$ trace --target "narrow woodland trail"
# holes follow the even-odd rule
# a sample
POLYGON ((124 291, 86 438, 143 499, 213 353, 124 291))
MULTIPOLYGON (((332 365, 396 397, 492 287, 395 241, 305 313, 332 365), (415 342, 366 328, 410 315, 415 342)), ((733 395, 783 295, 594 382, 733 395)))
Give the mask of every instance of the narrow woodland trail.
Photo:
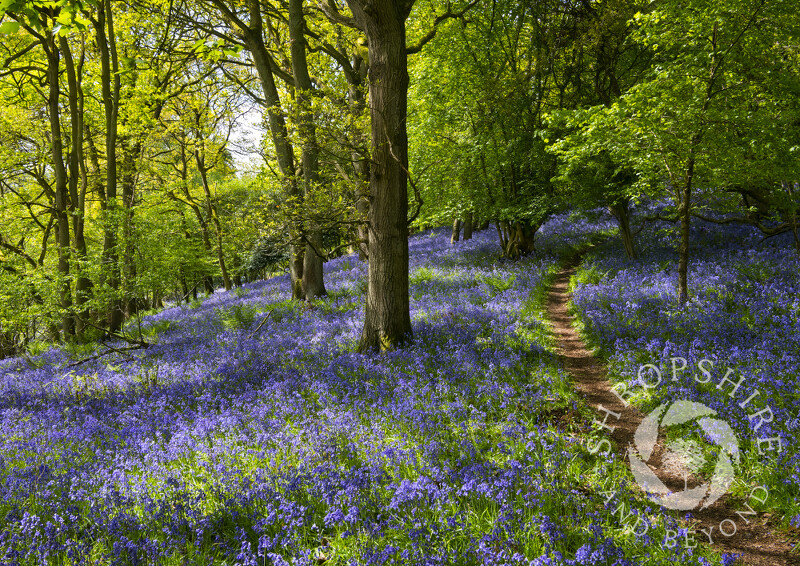
MULTIPOLYGON (((546 308, 557 342, 557 352, 565 368, 573 378, 575 386, 598 415, 598 421, 603 421, 609 410, 619 415, 618 419, 612 414, 607 415, 606 424, 615 429, 606 436, 614 442, 614 450, 627 461, 627 449, 633 444, 634 434, 644 416, 640 411, 624 404, 612 390, 605 367, 586 346, 580 335, 573 327, 574 317, 569 314, 567 308, 571 295, 568 290, 569 282, 581 260, 582 254, 577 254, 569 259, 557 275, 549 291, 546 308)), ((792 543, 777 534, 766 524, 768 519, 764 514, 749 517, 749 522, 735 512, 745 510, 744 502, 734 501, 726 495, 705 510, 692 512, 695 540, 707 543, 709 538, 703 531, 712 535, 714 548, 721 552, 743 555, 737 563, 749 566, 771 566, 800 565, 800 555, 791 553, 792 543), (727 520, 736 524, 736 533, 729 537, 722 536, 719 525, 727 520)), ((700 478, 694 476, 668 458, 661 461, 666 451, 660 438, 650 462, 659 472, 659 476, 670 489, 677 491, 700 484, 700 478)), ((722 525, 732 531, 731 522, 722 525)))

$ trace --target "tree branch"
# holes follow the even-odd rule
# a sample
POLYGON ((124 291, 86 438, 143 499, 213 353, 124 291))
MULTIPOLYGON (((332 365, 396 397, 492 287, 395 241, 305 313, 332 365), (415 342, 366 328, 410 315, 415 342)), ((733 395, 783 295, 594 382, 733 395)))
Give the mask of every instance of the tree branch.
POLYGON ((454 13, 448 2, 448 7, 447 12, 435 18, 433 26, 426 35, 421 38, 415 45, 407 47, 406 50, 407 55, 417 54, 424 46, 434 38, 438 30, 438 25, 447 19, 462 18, 466 12, 476 5, 480 0, 473 0, 461 10, 454 13))

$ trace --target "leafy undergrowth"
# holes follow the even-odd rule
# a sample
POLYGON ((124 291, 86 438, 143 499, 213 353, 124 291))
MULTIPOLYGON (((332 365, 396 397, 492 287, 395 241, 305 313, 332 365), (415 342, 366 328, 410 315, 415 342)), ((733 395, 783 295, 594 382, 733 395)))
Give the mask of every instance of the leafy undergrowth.
POLYGON ((567 377, 547 348, 548 330, 541 316, 544 287, 562 255, 608 225, 562 216, 543 227, 538 255, 514 263, 498 261, 493 233, 485 231, 453 248, 445 231, 428 232, 411 239, 411 290, 415 343, 400 351, 365 356, 355 351, 363 308, 365 265, 350 256, 326 264, 328 297, 308 305, 286 300, 289 285, 285 276, 253 284, 233 293, 218 293, 200 304, 172 308, 140 321, 158 342, 146 350, 92 360, 70 368, 71 354, 54 348, 32 359, 10 359, 0 363, 0 562, 14 564, 659 564, 709 564, 711 550, 665 544, 681 526, 629 487, 621 461, 590 456, 581 441, 580 407, 567 377))
POLYGON ((800 257, 792 246, 791 237, 766 239, 749 227, 722 226, 696 221, 693 228, 689 280, 690 300, 684 309, 677 305, 677 278, 676 233, 668 226, 642 233, 638 243, 644 250, 639 261, 626 260, 620 243, 615 238, 588 256, 574 280, 573 307, 580 316, 584 334, 608 360, 611 377, 633 394, 631 400, 647 412, 664 403, 682 399, 700 402, 717 411, 734 429, 743 458, 730 490, 734 497, 744 500, 756 485, 768 488, 770 497, 759 509, 771 511, 786 528, 800 527, 800 456, 796 439, 800 425, 800 391, 797 384, 800 365, 800 257), (639 370, 648 363, 659 369, 645 368, 640 381, 639 370))

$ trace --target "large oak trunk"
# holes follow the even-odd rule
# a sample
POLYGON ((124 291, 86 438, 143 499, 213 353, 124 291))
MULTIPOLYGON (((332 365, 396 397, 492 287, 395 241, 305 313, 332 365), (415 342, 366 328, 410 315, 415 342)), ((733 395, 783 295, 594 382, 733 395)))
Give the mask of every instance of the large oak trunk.
POLYGON ((412 3, 386 0, 363 3, 359 0, 347 0, 355 17, 365 31, 368 39, 370 59, 369 76, 369 91, 371 111, 372 153, 370 180, 368 263, 368 287, 364 324, 361 341, 361 350, 391 349, 408 341, 412 334, 409 307, 408 282, 408 206, 407 183, 408 144, 406 127, 408 78, 405 31, 405 22, 412 3))

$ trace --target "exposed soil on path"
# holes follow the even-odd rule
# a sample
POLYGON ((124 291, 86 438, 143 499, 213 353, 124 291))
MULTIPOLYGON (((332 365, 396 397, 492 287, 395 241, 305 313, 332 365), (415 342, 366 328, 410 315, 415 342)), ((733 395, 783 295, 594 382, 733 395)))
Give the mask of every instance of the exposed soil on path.
MULTIPOLYGON (((569 259, 557 275, 549 291, 546 308, 557 342, 557 352, 565 368, 573 378, 576 388, 597 413, 599 420, 614 428, 613 432, 607 431, 617 453, 627 460, 627 449, 633 446, 634 434, 645 416, 640 411, 630 406, 626 406, 611 388, 606 369, 587 347, 573 325, 573 318, 568 312, 567 306, 571 295, 567 286, 583 255, 579 254, 569 259)), ((746 509, 745 502, 732 500, 729 496, 724 496, 707 509, 693 512, 693 528, 696 540, 708 542, 708 537, 702 530, 711 533, 715 550, 723 552, 743 555, 737 563, 749 566, 771 566, 800 565, 800 555, 791 553, 792 543, 775 533, 767 523, 769 518, 762 514, 743 516, 736 513, 746 509), (736 531, 730 538, 720 533, 721 522, 724 530, 731 532, 735 523, 736 531)), ((660 439, 649 462, 658 472, 658 476, 670 490, 680 491, 700 484, 703 480, 695 476, 664 447, 663 439, 660 439)))

